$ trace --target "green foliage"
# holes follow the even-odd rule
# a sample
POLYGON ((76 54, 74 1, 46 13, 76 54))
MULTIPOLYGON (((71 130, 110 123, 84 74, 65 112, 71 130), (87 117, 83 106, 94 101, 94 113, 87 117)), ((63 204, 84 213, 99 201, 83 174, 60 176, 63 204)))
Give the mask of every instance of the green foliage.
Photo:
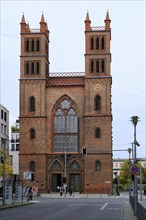
POLYGON ((19 128, 18 128, 14 125, 12 125, 11 128, 11 132, 16 133, 14 132, 19 132, 19 128))

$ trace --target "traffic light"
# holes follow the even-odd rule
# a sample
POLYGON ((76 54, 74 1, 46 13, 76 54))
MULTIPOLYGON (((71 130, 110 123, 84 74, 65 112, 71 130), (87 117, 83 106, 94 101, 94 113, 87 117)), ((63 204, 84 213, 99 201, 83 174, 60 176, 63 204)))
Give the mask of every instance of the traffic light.
POLYGON ((35 179, 35 174, 33 173, 31 173, 31 181, 32 183, 35 179))
POLYGON ((134 180, 134 172, 132 170, 131 174, 131 178, 133 182, 134 180))
POLYGON ((86 154, 86 146, 84 146, 83 149, 83 154, 86 154))

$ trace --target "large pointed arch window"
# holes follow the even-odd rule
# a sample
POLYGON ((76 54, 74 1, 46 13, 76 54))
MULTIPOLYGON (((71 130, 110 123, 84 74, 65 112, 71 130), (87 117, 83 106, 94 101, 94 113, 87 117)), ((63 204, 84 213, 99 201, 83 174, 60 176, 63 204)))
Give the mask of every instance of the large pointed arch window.
POLYGON ((54 152, 62 152, 66 150, 68 152, 78 152, 78 129, 77 116, 74 108, 70 100, 68 99, 63 99, 58 105, 55 111, 54 116, 54 152))

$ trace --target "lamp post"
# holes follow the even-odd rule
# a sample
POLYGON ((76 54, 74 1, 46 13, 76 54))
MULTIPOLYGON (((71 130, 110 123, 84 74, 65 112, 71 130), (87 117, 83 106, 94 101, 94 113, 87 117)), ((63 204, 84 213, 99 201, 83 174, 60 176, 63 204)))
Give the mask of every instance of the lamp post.
MULTIPOLYGON (((137 163, 136 154, 136 145, 139 146, 140 146, 138 142, 136 140, 136 128, 138 121, 139 117, 137 116, 132 116, 131 119, 132 124, 133 122, 134 128, 134 150, 133 148, 134 152, 134 165, 135 167, 137 163)), ((137 174, 138 173, 134 172, 134 213, 135 217, 137 214, 137 204, 138 200, 137 189, 137 174)))
POLYGON ((64 147, 65 153, 64 161, 65 160, 64 162, 65 164, 64 171, 64 195, 66 198, 66 147, 64 147))
POLYGON ((6 173, 5 169, 6 159, 6 139, 3 139, 2 137, 1 141, 3 148, 3 194, 2 201, 2 205, 5 206, 5 185, 6 173))
POLYGON ((131 165, 130 156, 132 149, 130 148, 128 148, 129 158, 129 201, 130 203, 131 194, 131 190, 130 177, 131 170, 130 167, 131 169, 130 163, 131 165))

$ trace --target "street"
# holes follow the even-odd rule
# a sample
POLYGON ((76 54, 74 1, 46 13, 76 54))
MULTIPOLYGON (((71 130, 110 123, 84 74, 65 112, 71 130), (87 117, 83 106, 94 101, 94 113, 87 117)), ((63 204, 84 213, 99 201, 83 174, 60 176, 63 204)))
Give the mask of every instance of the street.
POLYGON ((0 219, 3 220, 58 220, 105 220, 109 219, 114 220, 123 220, 124 218, 124 200, 121 198, 65 198, 49 198, 36 197, 38 198, 34 198, 34 203, 32 204, 9 209, 1 210, 0 219))

